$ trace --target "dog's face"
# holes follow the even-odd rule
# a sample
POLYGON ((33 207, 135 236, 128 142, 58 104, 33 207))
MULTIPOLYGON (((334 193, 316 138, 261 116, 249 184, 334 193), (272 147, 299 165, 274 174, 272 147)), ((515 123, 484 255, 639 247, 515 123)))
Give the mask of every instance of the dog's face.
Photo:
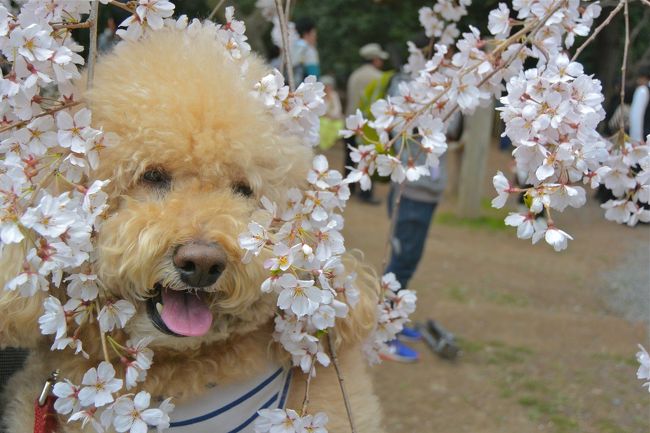
POLYGON ((250 331, 269 321, 275 309, 275 300, 258 289, 266 274, 260 260, 244 265, 237 238, 244 231, 262 195, 280 201, 289 188, 301 185, 309 166, 310 151, 282 134, 260 102, 251 95, 254 83, 263 73, 262 63, 252 58, 245 76, 208 31, 191 36, 164 30, 139 43, 122 46, 98 63, 93 90, 88 95, 96 126, 119 135, 120 143, 103 151, 98 178, 109 179, 110 210, 99 232, 97 271, 108 291, 136 303, 137 313, 126 329, 132 338, 154 336, 155 345, 183 349, 250 331))

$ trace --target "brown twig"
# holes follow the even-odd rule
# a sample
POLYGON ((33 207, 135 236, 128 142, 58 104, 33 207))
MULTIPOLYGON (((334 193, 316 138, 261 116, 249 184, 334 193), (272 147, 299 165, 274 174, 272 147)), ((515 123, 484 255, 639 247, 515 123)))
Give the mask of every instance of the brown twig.
MULTIPOLYGON (((107 344, 106 339, 106 335, 102 329, 101 330, 101 325, 99 320, 98 319, 97 324, 97 325, 99 329, 100 337, 102 348, 103 354, 106 362, 110 363, 110 358, 108 352, 107 344)), ((101 311, 99 301, 95 299, 95 307, 97 310, 98 317, 100 312, 101 311)))
POLYGON ((222 6, 225 2, 225 0, 220 0, 218 4, 214 7, 207 19, 207 20, 212 21, 214 17, 218 11, 222 6))
POLYGON ((576 51, 571 61, 575 61, 577 58, 588 45, 594 41, 597 36, 613 19, 623 7, 625 3, 621 0, 617 6, 609 15, 606 20, 601 23, 594 31, 586 41, 582 43, 580 47, 576 51))
POLYGON ((334 339, 332 336, 333 330, 330 330, 327 334, 332 363, 333 363, 337 375, 347 414, 351 430, 351 433, 355 433, 357 432, 354 421, 352 411, 350 400, 344 381, 345 381, 343 376, 340 370, 340 366, 336 352, 334 339))
POLYGON ((127 4, 114 0, 113 0, 109 3, 112 5, 122 9, 130 13, 134 13, 135 11, 131 6, 130 8, 127 4))
POLYGON ((79 101, 72 101, 74 102, 65 103, 60 106, 55 108, 49 109, 39 114, 34 116, 28 120, 26 120, 10 124, 0 128, 0 133, 16 128, 22 127, 26 125, 35 119, 49 115, 55 113, 64 109, 72 107, 82 103, 79 101))
POLYGON ((301 411, 301 417, 306 416, 308 408, 309 402, 309 396, 311 380, 314 372, 314 364, 316 361, 315 356, 313 356, 311 361, 312 365, 306 379, 306 384, 304 396, 301 411))
POLYGON ((287 15, 285 15, 281 0, 275 0, 276 8, 280 25, 283 44, 283 66, 286 65, 288 83, 291 91, 295 90, 295 83, 293 73, 293 65, 291 57, 291 48, 289 42, 289 35, 287 15))
MULTIPOLYGON (((627 61, 630 42, 630 28, 629 15, 628 0, 623 0, 624 6, 625 30, 625 38, 624 51, 622 63, 621 68, 621 81, 620 98, 620 102, 621 108, 625 103, 625 87, 626 81, 627 61)), ((620 126, 620 130, 623 135, 624 133, 624 123, 626 122, 621 122, 620 126)))
POLYGON ((89 19, 88 19, 91 23, 88 62, 87 89, 91 89, 94 79, 94 72, 97 55, 97 35, 98 31, 97 20, 99 9, 99 0, 94 0, 92 3, 92 7, 89 19))
POLYGON ((58 30, 69 29, 67 30, 78 29, 89 28, 92 26, 93 22, 89 19, 86 21, 78 23, 59 24, 55 24, 51 26, 54 30, 58 30))

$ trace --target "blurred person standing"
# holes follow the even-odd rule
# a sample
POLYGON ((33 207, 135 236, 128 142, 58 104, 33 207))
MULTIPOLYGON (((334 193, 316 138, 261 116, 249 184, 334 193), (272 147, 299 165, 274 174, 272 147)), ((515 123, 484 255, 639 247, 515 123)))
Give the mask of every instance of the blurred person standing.
POLYGON ((644 141, 650 132, 650 109, 648 109, 650 101, 650 63, 646 63, 639 66, 638 75, 636 82, 637 86, 633 95, 629 115, 629 134, 631 139, 637 141, 644 141))
MULTIPOLYGON (((401 289, 406 289, 422 257, 427 238, 427 234, 439 202, 445 190, 447 182, 447 151, 440 157, 438 166, 431 168, 428 176, 422 176, 416 181, 405 180, 403 186, 392 182, 388 200, 388 216, 392 219, 398 191, 402 190, 399 206, 396 212, 393 232, 391 236, 391 254, 389 263, 384 273, 394 273, 397 281, 401 284, 401 289)), ((405 326, 396 339, 388 343, 388 349, 380 354, 383 359, 401 362, 416 362, 419 358, 419 353, 399 340, 420 341, 423 337, 417 329, 405 326)), ((401 138, 396 141, 396 149, 404 165, 413 162, 417 165, 424 165, 428 155, 421 151, 419 146, 409 146, 402 152, 398 151, 402 145, 401 138)), ((461 138, 463 125, 462 116, 458 110, 451 118, 447 126, 446 136, 450 147, 461 138)), ((412 79, 406 72, 399 72, 391 82, 388 94, 393 97, 399 94, 399 84, 412 79)))
POLYGON ((313 75, 320 78, 320 66, 319 55, 317 49, 317 29, 314 21, 307 17, 296 20, 295 25, 296 31, 299 36, 292 48, 292 62, 294 70, 294 78, 297 87, 308 75, 313 75))
POLYGON ((116 21, 113 16, 109 16, 107 20, 106 26, 98 38, 98 51, 101 53, 106 53, 110 51, 120 40, 116 33, 117 29, 116 21))
MULTIPOLYGON (((384 51, 380 45, 376 43, 370 43, 363 46, 359 51, 360 57, 364 60, 364 64, 352 72, 348 80, 347 87, 347 100, 345 114, 347 116, 355 114, 356 110, 361 108, 363 98, 366 93, 368 87, 371 83, 380 81, 382 77, 383 73, 382 69, 385 61, 389 57, 388 53, 384 51)), ((350 151, 347 145, 356 147, 358 144, 354 136, 346 139, 345 156, 345 167, 352 166, 353 162, 350 157, 350 151)), ((369 190, 360 192, 360 198, 363 202, 376 205, 381 201, 374 199, 372 189, 369 190)), ((354 185, 351 185, 351 192, 355 192, 354 185)), ((345 174, 349 173, 349 169, 345 168, 345 174)))

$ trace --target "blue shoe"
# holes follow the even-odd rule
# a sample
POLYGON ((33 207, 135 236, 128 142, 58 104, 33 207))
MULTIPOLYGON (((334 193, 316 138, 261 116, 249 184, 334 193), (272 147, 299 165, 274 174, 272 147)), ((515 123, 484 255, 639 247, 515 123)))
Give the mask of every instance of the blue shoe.
POLYGON ((398 339, 413 342, 421 341, 423 337, 418 329, 412 327, 408 327, 404 326, 402 331, 398 335, 398 339))
POLYGON ((387 343, 387 348, 379 354, 381 359, 389 361, 393 361, 406 363, 410 363, 418 361, 420 356, 418 352, 402 343, 397 339, 387 343))

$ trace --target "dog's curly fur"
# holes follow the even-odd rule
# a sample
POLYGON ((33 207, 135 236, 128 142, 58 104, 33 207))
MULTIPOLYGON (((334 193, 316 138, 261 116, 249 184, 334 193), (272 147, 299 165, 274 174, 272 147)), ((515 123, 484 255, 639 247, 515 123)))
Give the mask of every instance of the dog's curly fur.
MULTIPOLYGON (((244 75, 208 30, 192 35, 171 30, 157 32, 136 44, 125 43, 98 62, 93 88, 85 97, 92 109, 94 125, 121 137, 118 145, 104 150, 97 179, 109 179, 110 209, 98 235, 96 271, 108 293, 133 301, 138 311, 124 331, 123 339, 151 336, 156 354, 144 386, 153 396, 172 396, 181 403, 201 395, 207 383, 226 383, 241 380, 257 373, 269 355, 288 363, 287 357, 273 344, 272 333, 275 298, 259 290, 266 273, 260 259, 243 266, 236 236, 244 231, 260 196, 281 201, 290 187, 304 187, 306 174, 311 164, 311 151, 286 135, 251 92, 254 83, 267 72, 262 62, 251 56, 244 75), (157 331, 146 314, 145 302, 158 282, 172 287, 181 285, 171 260, 175 247, 196 240, 220 243, 228 257, 224 273, 209 290, 214 321, 210 332, 202 337, 173 337, 157 331), (153 168, 165 171, 172 178, 168 190, 149 186, 140 180, 144 172, 153 168), (233 191, 235 184, 248 184, 254 195, 248 198, 233 191)), ((49 352, 50 339, 41 336, 37 324, 45 293, 26 300, 6 291, 0 294, 0 345, 31 348, 25 369, 13 377, 5 396, 7 429, 16 433, 31 433, 33 424, 33 402, 49 372, 58 367, 62 376, 79 384, 85 371, 102 359, 98 335, 87 329, 85 348, 91 355, 90 362, 68 352, 49 352)), ((349 318, 338 324, 337 339, 343 371, 360 433, 380 432, 378 404, 358 346, 373 326, 377 290, 370 271, 349 255, 345 264, 360 275, 362 299, 349 318)), ((330 415, 329 432, 348 432, 347 420, 334 368, 321 368, 312 382, 310 412, 325 411, 330 415)), ((5 248, 0 264, 0 284, 4 285, 21 265, 22 247, 5 248)), ((302 403, 304 380, 293 381, 287 406, 299 408, 302 403)), ((61 417, 61 433, 80 432, 77 424, 67 424, 61 417)))

